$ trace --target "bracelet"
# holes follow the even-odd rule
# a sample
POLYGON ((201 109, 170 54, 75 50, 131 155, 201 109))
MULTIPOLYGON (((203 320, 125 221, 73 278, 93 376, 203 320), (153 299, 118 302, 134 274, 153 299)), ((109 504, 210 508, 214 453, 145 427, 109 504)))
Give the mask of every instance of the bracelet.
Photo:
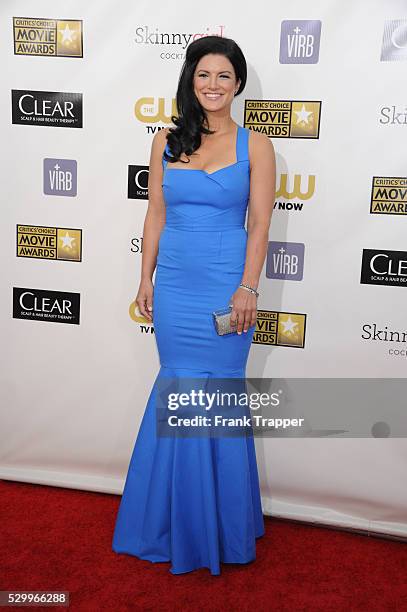
POLYGON ((256 289, 253 288, 248 285, 242 283, 238 286, 250 292, 251 293, 256 295, 256 297, 259 297, 259 294, 256 289))

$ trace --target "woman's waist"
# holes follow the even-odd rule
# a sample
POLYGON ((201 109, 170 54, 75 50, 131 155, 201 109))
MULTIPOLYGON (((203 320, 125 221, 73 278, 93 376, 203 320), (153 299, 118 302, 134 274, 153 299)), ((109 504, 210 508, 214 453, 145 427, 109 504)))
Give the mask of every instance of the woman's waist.
POLYGON ((182 226, 173 226, 166 223, 163 227, 159 240, 159 249, 160 255, 173 258, 184 260, 186 265, 188 264, 188 259, 202 256, 207 260, 213 258, 217 261, 221 261, 226 257, 227 261, 231 259, 238 261, 244 256, 247 240, 247 232, 244 226, 230 226, 226 227, 223 225, 215 227, 211 226, 207 227, 203 224, 194 226, 189 223, 182 226))
POLYGON ((196 221, 192 221, 174 222, 170 221, 165 223, 162 230, 173 230, 183 232, 216 232, 220 233, 229 231, 242 230, 246 231, 243 223, 208 223, 196 221))
POLYGON ((231 230, 244 229, 245 217, 246 217, 245 210, 235 208, 231 208, 206 214, 200 207, 195 207, 187 210, 176 207, 167 207, 165 227, 181 230, 197 232, 202 231, 226 231, 231 230))

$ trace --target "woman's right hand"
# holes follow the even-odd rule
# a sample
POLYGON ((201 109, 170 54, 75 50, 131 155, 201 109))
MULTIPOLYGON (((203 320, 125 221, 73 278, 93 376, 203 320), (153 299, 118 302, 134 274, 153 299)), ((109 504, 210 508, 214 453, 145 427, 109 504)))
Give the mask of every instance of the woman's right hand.
POLYGON ((150 321, 152 321, 153 307, 153 293, 154 289, 152 281, 147 279, 141 281, 137 295, 135 301, 141 315, 150 321))

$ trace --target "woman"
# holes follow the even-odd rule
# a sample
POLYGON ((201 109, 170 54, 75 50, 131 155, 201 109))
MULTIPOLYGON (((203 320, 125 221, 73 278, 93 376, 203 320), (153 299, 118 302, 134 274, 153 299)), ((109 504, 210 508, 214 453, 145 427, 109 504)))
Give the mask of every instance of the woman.
POLYGON ((176 97, 178 117, 172 117, 175 128, 163 129, 154 136, 150 160, 148 211, 145 218, 141 280, 136 302, 142 315, 153 322, 161 366, 149 397, 131 459, 113 536, 113 550, 155 562, 171 561, 170 573, 181 574, 206 566, 214 576, 220 574, 220 563, 247 563, 255 559, 255 540, 265 533, 253 436, 227 437, 160 437, 156 431, 156 413, 157 383, 165 377, 245 377, 246 364, 256 323, 258 284, 267 249, 269 229, 275 194, 275 158, 273 145, 267 137, 237 125, 230 116, 233 97, 244 90, 247 74, 246 61, 238 45, 231 39, 209 36, 190 43, 180 77, 176 97), (233 305, 231 320, 235 333, 217 335, 212 317, 213 311, 229 305, 233 305), (151 280, 156 268, 155 287, 151 280), (248 208, 247 232, 244 226, 248 208))

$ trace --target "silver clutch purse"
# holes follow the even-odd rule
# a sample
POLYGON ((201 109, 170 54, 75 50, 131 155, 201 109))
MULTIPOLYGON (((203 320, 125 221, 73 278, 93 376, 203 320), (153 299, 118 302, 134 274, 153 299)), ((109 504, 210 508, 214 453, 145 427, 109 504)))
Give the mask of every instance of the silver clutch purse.
POLYGON ((237 326, 231 326, 230 318, 231 318, 232 307, 230 305, 226 307, 213 312, 213 318, 216 331, 219 335, 224 335, 228 334, 235 333, 237 329, 237 326))

